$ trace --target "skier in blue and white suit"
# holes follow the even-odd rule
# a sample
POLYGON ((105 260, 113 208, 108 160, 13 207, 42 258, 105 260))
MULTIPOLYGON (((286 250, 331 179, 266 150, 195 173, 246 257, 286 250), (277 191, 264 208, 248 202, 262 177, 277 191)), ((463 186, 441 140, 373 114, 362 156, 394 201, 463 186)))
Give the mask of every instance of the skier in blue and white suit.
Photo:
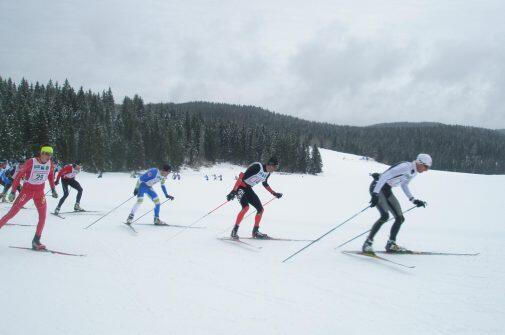
POLYGON ((140 176, 135 187, 134 193, 137 197, 137 201, 134 205, 127 219, 127 224, 129 225, 133 222, 134 214, 142 203, 144 198, 144 194, 147 194, 150 199, 155 203, 154 214, 154 225, 166 225, 166 223, 160 220, 159 216, 160 212, 160 202, 157 193, 153 189, 153 185, 161 181, 161 187, 164 194, 167 199, 174 200, 173 196, 169 195, 164 184, 168 175, 171 171, 170 165, 166 164, 161 168, 163 169, 153 168, 149 169, 148 171, 140 176))

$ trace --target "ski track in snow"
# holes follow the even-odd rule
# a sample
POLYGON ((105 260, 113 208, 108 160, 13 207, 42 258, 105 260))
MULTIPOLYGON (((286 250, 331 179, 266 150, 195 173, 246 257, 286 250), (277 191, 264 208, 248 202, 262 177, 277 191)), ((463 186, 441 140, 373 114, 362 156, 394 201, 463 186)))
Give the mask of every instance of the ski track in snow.
MULTIPOLYGON (((334 246, 368 229, 378 216, 376 209, 370 209, 286 263, 280 261, 303 246, 304 242, 246 241, 263 248, 259 250, 216 240, 229 234, 240 206, 235 200, 198 223, 203 229, 188 229, 179 234, 181 228, 136 226, 137 235, 123 225, 134 200, 88 229, 82 229, 98 217, 90 215, 67 215, 65 221, 49 214, 42 240, 50 249, 88 254, 79 258, 12 249, 8 245, 29 246, 36 227, 6 226, 0 230, 0 249, 2 288, 0 292, 0 335, 39 334, 296 334, 505 334, 505 258, 501 252, 505 236, 505 226, 502 219, 504 176, 487 176, 431 171, 416 177, 410 185, 414 195, 428 202, 428 207, 408 212, 397 242, 414 250, 468 252, 481 252, 477 257, 383 255, 395 261, 415 265, 416 269, 406 269, 372 259, 344 255, 334 246)), ((357 156, 321 150, 325 172, 318 176, 275 174, 270 178, 271 186, 285 195, 265 208, 261 230, 273 236, 298 239, 314 239, 363 208, 369 201, 368 186, 371 180, 367 173, 385 170, 385 165, 360 160, 357 156)), ((181 171, 182 181, 167 180, 167 188, 177 199, 162 206, 161 218, 170 224, 187 225, 223 202, 241 168, 221 163, 215 167, 181 171), (205 181, 203 175, 223 174, 224 181, 205 181)), ((123 173, 105 173, 102 179, 83 172, 77 177, 85 189, 81 205, 86 209, 106 212, 130 196, 136 181, 123 173)), ((36 210, 22 210, 11 223, 36 223, 36 210)), ((374 247, 380 250, 385 244, 392 223, 386 223, 377 236, 374 247)), ((245 237, 251 233, 254 215, 242 223, 238 234, 245 237)), ((399 188, 394 190, 405 211, 410 205, 399 188)), ((264 203, 272 197, 260 185, 255 189, 264 203)), ((360 250, 361 238, 345 246, 341 250, 360 250)), ((75 193, 71 193, 61 211, 72 210, 75 193)), ((137 216, 152 208, 152 203, 146 198, 137 216)), ((54 210, 57 200, 48 197, 48 211, 54 210)), ((2 216, 9 208, 4 203, 0 208, 2 216)), ((151 222, 149 213, 142 222, 151 222)), ((157 184, 154 189, 164 198, 157 184)))

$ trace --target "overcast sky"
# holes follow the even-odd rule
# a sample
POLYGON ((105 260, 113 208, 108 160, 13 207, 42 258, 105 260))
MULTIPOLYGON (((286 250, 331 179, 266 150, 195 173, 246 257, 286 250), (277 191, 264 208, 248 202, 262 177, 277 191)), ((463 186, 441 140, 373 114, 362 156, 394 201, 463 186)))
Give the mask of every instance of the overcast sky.
POLYGON ((50 78, 61 82, 67 77, 73 86, 100 91, 111 87, 118 103, 126 95, 140 94, 146 102, 179 102, 199 100, 255 105, 278 112, 308 119, 343 124, 361 125, 399 121, 432 121, 505 129, 505 0, 440 0, 426 1, 401 0, 339 1, 335 0, 243 1, 172 1, 168 0, 144 1, 120 0, 116 1, 0 0, 0 76, 46 83, 50 78))

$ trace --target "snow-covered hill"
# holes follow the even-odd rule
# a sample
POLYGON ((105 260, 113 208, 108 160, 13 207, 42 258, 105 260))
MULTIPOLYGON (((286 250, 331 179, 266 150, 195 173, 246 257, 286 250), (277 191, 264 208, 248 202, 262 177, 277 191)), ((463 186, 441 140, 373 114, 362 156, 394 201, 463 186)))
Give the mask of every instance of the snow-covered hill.
MULTIPOLYGON (((138 225, 136 236, 123 223, 134 200, 87 230, 82 229, 98 217, 91 213, 66 215, 65 221, 49 214, 42 241, 50 248, 71 252, 84 252, 86 257, 71 257, 7 248, 11 245, 29 246, 35 227, 5 226, 0 232, 0 335, 43 334, 122 334, 493 334, 504 334, 505 292, 505 258, 502 253, 505 237, 503 185, 505 176, 487 176, 430 171, 417 177, 410 185, 414 195, 428 202, 428 208, 410 211, 397 241, 415 250, 481 252, 475 257, 423 256, 387 256, 393 260, 416 265, 416 269, 406 269, 367 258, 344 255, 334 246, 370 228, 378 215, 376 209, 370 209, 287 263, 281 263, 282 259, 303 246, 304 242, 248 241, 263 248, 258 250, 215 239, 229 234, 239 207, 236 202, 229 203, 200 223, 206 229, 189 229, 173 239, 179 228, 138 225)), ((312 240, 365 207, 369 200, 369 173, 386 169, 382 164, 360 160, 357 156, 322 150, 325 172, 318 176, 274 174, 270 179, 271 186, 285 196, 265 206, 262 230, 272 236, 312 240)), ((171 224, 188 225, 223 201, 241 168, 227 165, 197 171, 182 171, 182 181, 169 180, 167 187, 177 200, 163 204, 161 218, 171 224), (204 181, 206 174, 223 174, 224 181, 204 181)), ((130 197, 135 181, 126 174, 108 173, 101 179, 83 172, 78 178, 85 190, 82 202, 83 208, 105 212, 130 197)), ((11 223, 36 223, 36 212, 31 203, 11 223)), ((376 238, 376 249, 385 244, 390 225, 386 224, 376 238)), ((243 223, 239 234, 249 236, 253 220, 252 215, 243 223)), ((272 198, 260 185, 257 190, 264 203, 272 198)), ((363 238, 343 248, 347 250, 359 250, 363 238)), ((70 210, 76 193, 71 193, 63 210, 70 210)), ((398 189, 397 194, 405 210, 410 204, 398 189)), ((138 214, 152 208, 147 199, 138 214)), ((53 210, 57 201, 48 197, 49 209, 53 210)), ((4 214, 8 207, 2 203, 0 214, 4 214)), ((140 222, 151 223, 150 215, 140 222)))

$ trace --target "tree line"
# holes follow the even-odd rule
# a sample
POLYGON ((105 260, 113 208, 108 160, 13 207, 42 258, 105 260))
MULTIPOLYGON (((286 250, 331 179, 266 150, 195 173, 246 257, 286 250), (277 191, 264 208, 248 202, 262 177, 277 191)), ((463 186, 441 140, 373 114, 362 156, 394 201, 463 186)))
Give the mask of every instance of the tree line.
POLYGON ((322 162, 318 147, 301 138, 297 130, 278 129, 256 122, 246 122, 240 118, 210 117, 206 113, 205 104, 145 104, 140 96, 125 97, 121 104, 116 104, 111 89, 98 93, 81 89, 75 90, 66 80, 63 85, 50 81, 45 85, 38 83, 33 84, 24 79, 18 84, 0 77, 0 137, 2 141, 0 148, 0 159, 23 160, 36 152, 43 142, 54 146, 56 159, 63 162, 80 161, 90 171, 121 171, 142 169, 168 162, 177 169, 183 165, 194 167, 222 162, 245 165, 255 161, 264 161, 275 155, 281 163, 280 168, 284 172, 318 173, 322 171, 322 162))
POLYGON ((183 165, 194 167, 222 162, 245 165, 255 161, 264 161, 274 155, 279 158, 281 170, 288 172, 317 173, 322 170, 321 156, 318 147, 370 157, 387 164, 413 159, 419 151, 433 155, 435 169, 451 171, 490 174, 505 174, 505 135, 497 131, 481 128, 428 123, 404 123, 384 124, 365 127, 345 126, 309 121, 268 111, 259 107, 205 102, 145 104, 140 96, 126 97, 119 104, 115 102, 111 89, 98 93, 80 88, 76 91, 66 80, 63 85, 50 81, 45 85, 38 83, 33 84, 24 79, 18 84, 0 77, 0 139, 0 158, 20 159, 33 154, 42 142, 55 146, 57 158, 63 162, 82 161, 88 170, 121 171, 141 169, 167 161, 177 168, 183 165))

